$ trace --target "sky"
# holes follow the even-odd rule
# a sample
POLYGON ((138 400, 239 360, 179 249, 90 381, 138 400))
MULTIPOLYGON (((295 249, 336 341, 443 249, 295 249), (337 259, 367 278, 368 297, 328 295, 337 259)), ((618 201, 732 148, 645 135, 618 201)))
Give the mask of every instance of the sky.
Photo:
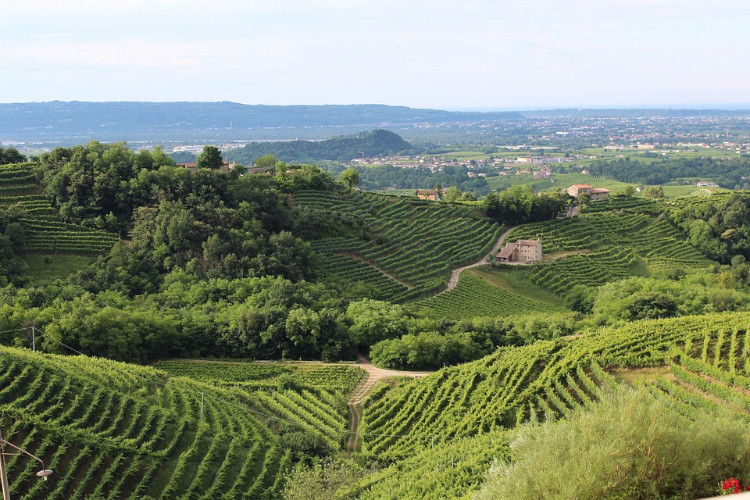
POLYGON ((552 107, 738 107, 750 103, 750 3, 746 0, 429 0, 0 0, 0 102, 70 101, 231 101, 249 104, 382 104, 441 109, 522 109, 552 107))

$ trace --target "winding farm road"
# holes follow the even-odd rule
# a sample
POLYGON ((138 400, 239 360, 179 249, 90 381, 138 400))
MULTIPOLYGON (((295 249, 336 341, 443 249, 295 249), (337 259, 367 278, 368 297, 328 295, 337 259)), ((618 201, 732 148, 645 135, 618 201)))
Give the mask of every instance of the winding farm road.
MULTIPOLYGON (((440 293, 444 293, 447 292, 455 288, 458 283, 460 275, 463 271, 472 268, 481 266, 487 264, 487 255, 485 257, 472 264, 455 269, 452 271, 446 290, 440 293)), ((508 228, 504 233, 503 232, 496 243, 488 255, 489 256, 493 256, 499 252, 506 238, 515 227, 515 226, 508 228)))
POLYGON ((371 364, 369 360, 360 354, 358 358, 359 362, 358 366, 366 372, 366 377, 348 399, 348 403, 350 414, 349 438, 346 447, 348 456, 357 449, 359 434, 358 430, 361 419, 361 408, 362 404, 377 382, 385 378, 392 377, 402 377, 419 378, 427 376, 434 372, 421 371, 423 372, 392 370, 379 368, 371 364))

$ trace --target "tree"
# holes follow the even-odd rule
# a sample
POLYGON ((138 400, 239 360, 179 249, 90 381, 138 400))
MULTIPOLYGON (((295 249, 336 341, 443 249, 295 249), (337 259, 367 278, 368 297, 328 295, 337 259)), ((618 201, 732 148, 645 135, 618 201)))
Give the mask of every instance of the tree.
POLYGON ((339 180, 347 185, 351 190, 354 186, 359 184, 359 172, 355 169, 350 167, 343 171, 339 176, 339 180))
POLYGON ((579 194, 578 199, 578 203, 581 208, 583 208, 589 205, 591 201, 591 194, 586 192, 584 192, 579 194))
POLYGON ((648 186, 644 189, 643 193, 643 197, 658 199, 663 198, 664 194, 662 185, 657 185, 655 186, 648 186))
POLYGON ((16 149, 12 147, 5 149, 0 146, 0 165, 18 163, 26 162, 27 158, 23 155, 16 149))
POLYGON ((461 195, 460 189, 456 186, 452 186, 446 189, 444 198, 446 202, 452 203, 458 200, 461 195))
POLYGON ((216 146, 206 145, 201 153, 197 156, 197 164, 199 168, 220 169, 223 164, 223 159, 220 151, 216 146))
POLYGON ((259 168, 263 168, 267 172, 274 171, 277 164, 277 158, 273 155, 267 154, 262 156, 255 159, 254 163, 255 167, 259 168))
POLYGON ((632 197, 635 194, 636 190, 635 186, 631 185, 626 185, 623 191, 624 196, 628 197, 632 197))

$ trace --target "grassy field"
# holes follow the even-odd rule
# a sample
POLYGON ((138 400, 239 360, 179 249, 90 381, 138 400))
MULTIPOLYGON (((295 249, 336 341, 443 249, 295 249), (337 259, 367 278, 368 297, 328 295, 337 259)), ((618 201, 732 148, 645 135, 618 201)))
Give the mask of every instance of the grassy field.
POLYGON ((513 185, 527 185, 537 191, 555 191, 560 189, 564 189, 573 184, 584 183, 590 184, 593 187, 610 189, 613 195, 623 191, 628 184, 616 180, 577 173, 570 174, 555 174, 550 178, 535 180, 530 174, 496 176, 487 178, 488 185, 494 190, 501 190, 513 185))
POLYGON ((53 280, 59 278, 64 278, 91 264, 95 259, 95 257, 80 255, 27 255, 23 258, 29 267, 29 273, 34 280, 38 282, 53 280))
POLYGON ((486 266, 473 269, 470 272, 480 277, 493 285, 504 289, 510 292, 533 301, 547 304, 551 307, 556 309, 562 307, 562 302, 559 297, 536 285, 531 282, 531 277, 533 270, 531 267, 521 266, 498 268, 494 268, 486 266))

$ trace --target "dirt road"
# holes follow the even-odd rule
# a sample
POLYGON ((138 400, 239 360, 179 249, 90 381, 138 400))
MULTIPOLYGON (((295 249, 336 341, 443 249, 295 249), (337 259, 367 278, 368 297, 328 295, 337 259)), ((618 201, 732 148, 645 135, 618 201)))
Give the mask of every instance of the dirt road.
POLYGON ((362 404, 377 382, 385 378, 392 377, 404 377, 419 378, 427 376, 435 372, 418 372, 383 369, 374 366, 360 353, 358 366, 368 373, 365 378, 349 398, 348 402, 350 414, 349 438, 347 444, 347 456, 350 456, 352 452, 356 451, 359 438, 359 434, 358 430, 361 419, 361 408, 362 404))
MULTIPOLYGON (((485 257, 474 263, 454 270, 452 271, 446 290, 440 293, 444 293, 447 292, 455 288, 459 280, 460 275, 464 270, 488 264, 487 263, 486 255, 485 257)), ((516 227, 514 226, 506 230, 500 237, 488 255, 494 257, 499 251, 508 235, 516 227)))

